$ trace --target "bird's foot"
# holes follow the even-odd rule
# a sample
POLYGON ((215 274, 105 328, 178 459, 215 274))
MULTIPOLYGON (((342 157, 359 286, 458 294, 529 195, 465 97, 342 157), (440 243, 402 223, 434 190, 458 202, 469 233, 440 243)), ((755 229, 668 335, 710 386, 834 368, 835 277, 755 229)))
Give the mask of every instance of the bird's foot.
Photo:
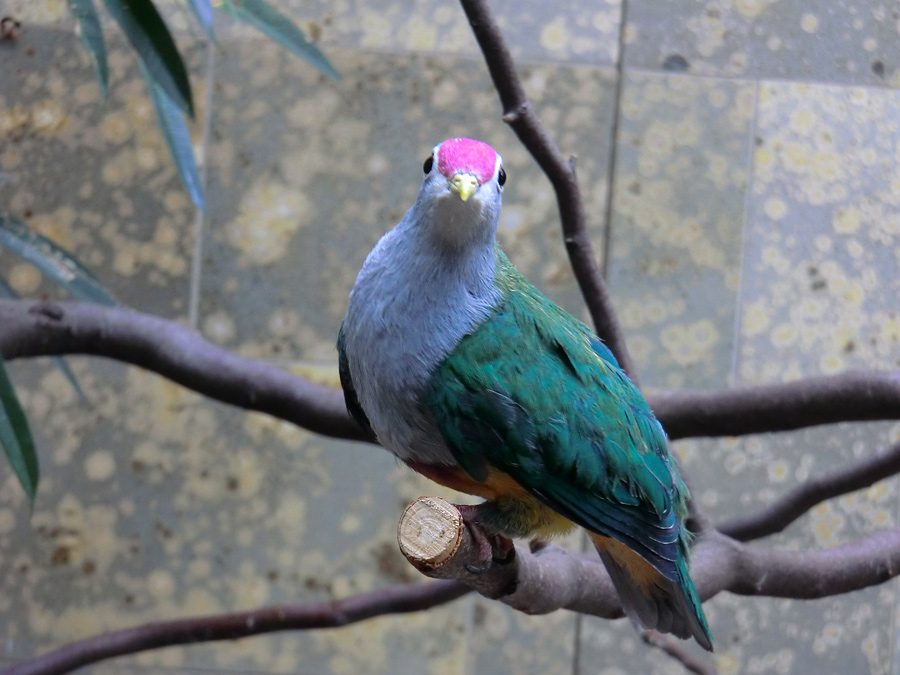
POLYGON ((493 564, 509 564, 515 558, 515 547, 513 541, 509 538, 499 534, 489 535, 478 521, 479 506, 465 505, 454 505, 461 514, 466 528, 469 532, 476 548, 478 563, 466 565, 466 569, 473 574, 481 574, 487 571, 493 564))

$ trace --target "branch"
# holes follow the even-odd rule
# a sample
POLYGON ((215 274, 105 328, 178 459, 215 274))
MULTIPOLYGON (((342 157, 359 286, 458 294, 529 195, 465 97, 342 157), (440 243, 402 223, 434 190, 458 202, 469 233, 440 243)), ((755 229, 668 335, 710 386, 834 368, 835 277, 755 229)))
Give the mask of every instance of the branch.
POLYGON ((156 317, 124 309, 117 309, 87 304, 0 300, 0 352, 6 359, 63 354, 87 354, 106 357, 142 367, 213 399, 251 410, 267 413, 318 433, 340 438, 372 441, 347 413, 342 393, 310 382, 262 362, 238 356, 211 343, 184 326, 156 317))
POLYGON ((872 458, 868 458, 855 465, 846 466, 820 477, 811 479, 760 512, 749 517, 736 519, 717 526, 718 531, 740 541, 749 541, 780 532, 819 503, 872 485, 877 482, 900 472, 900 443, 872 458))
POLYGON ((606 342, 625 372, 636 382, 636 373, 627 350, 622 331, 603 281, 598 262, 586 229, 586 218, 573 163, 566 160, 540 121, 527 97, 511 56, 496 22, 486 2, 482 0, 460 0, 485 59, 504 111, 503 119, 510 126, 550 180, 556 193, 564 240, 573 270, 597 332, 606 342))
MULTIPOLYGON (((262 362, 237 356, 211 343, 185 327, 160 318, 122 309, 111 309, 88 304, 0 300, 0 353, 7 359, 70 354, 87 354, 115 359, 148 369, 218 401, 269 414, 327 436, 371 441, 347 414, 341 393, 313 383, 262 362)), ((730 436, 795 429, 838 422, 900 419, 900 373, 871 371, 812 378, 784 384, 762 385, 725 390, 648 395, 651 406, 672 439, 705 436, 730 436)))
POLYGON ((870 371, 865 372, 850 372, 834 376, 813 377, 793 382, 751 386, 725 390, 662 393, 648 396, 650 406, 671 438, 733 436, 767 432, 792 430, 847 421, 900 420, 900 372, 870 371))
POLYGON ((687 671, 701 675, 716 675, 717 671, 714 665, 705 663, 696 657, 679 641, 673 639, 654 630, 643 631, 641 637, 644 643, 657 648, 681 664, 687 671))
MULTIPOLYGON (((900 574, 900 531, 900 527, 831 549, 808 551, 769 550, 748 546, 712 530, 696 537, 691 574, 701 600, 706 600, 723 591, 746 595, 802 599, 820 598, 846 593, 882 583, 900 574)), ((458 536, 443 537, 452 550, 433 566, 420 559, 412 562, 429 577, 460 581, 481 593, 529 614, 545 614, 562 608, 606 618, 622 617, 621 604, 606 571, 598 556, 579 554, 551 544, 534 552, 517 545, 512 559, 501 564, 485 564, 478 547, 469 541, 472 535, 460 514, 441 515, 448 509, 438 509, 429 518, 444 519, 438 529, 458 529, 458 536)), ((406 549, 401 532, 401 551, 406 549)))
POLYGON ((163 647, 221 640, 233 640, 249 636, 288 630, 323 628, 338 628, 378 616, 421 611, 450 602, 468 593, 469 589, 455 582, 433 582, 408 586, 401 586, 375 591, 341 600, 303 605, 285 605, 226 615, 210 616, 155 623, 100 635, 67 645, 35 659, 0 671, 0 675, 58 675, 101 660, 163 647))

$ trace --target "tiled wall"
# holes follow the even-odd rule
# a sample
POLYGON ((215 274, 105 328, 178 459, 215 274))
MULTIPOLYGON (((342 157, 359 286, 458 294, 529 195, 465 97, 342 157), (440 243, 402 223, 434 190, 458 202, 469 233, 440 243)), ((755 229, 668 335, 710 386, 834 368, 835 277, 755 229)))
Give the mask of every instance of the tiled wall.
MULTIPOLYGON (((565 153, 575 153, 594 236, 645 388, 716 388, 860 368, 897 368, 900 351, 900 119, 898 15, 878 0, 641 0, 569 3, 493 2, 537 110, 565 153), (603 222, 612 179, 612 219, 603 222)), ((368 249, 414 200, 423 160, 436 142, 456 134, 482 138, 500 149, 509 173, 500 237, 511 258, 539 287, 576 314, 585 317, 560 241, 552 188, 499 118, 500 106, 460 8, 452 2, 285 2, 278 5, 314 34, 344 78, 337 85, 247 29, 220 20, 218 47, 203 46, 180 3, 165 3, 190 67, 200 114, 192 133, 206 172, 208 217, 198 218, 170 163, 130 50, 110 25, 111 94, 105 106, 62 0, 0 0, 0 15, 14 14, 26 28, 18 43, 0 42, 0 165, 17 183, 0 187, 0 208, 8 208, 78 255, 128 306, 190 324, 216 343, 334 382, 334 338, 356 273, 368 249)), ((97 359, 69 360, 89 400, 82 404, 50 362, 14 363, 11 368, 37 436, 44 475, 32 518, 10 473, 0 465, 0 658, 12 661, 100 631, 166 618, 333 597, 420 579, 397 552, 393 534, 400 511, 416 495, 441 492, 375 447, 326 440, 265 417, 214 404, 150 374, 97 359)), ((470 597, 426 614, 377 619, 354 627, 158 651, 96 667, 86 672, 420 673, 679 673, 682 667, 641 643, 628 624, 572 616, 526 617, 496 603, 470 597)), ((894 673, 895 583, 841 597, 806 603, 722 595, 707 603, 719 673, 894 673)), ((803 480, 900 438, 899 425, 867 424, 733 440, 676 443, 702 504, 721 519, 757 508, 803 480)), ((898 491, 889 481, 821 506, 770 543, 791 548, 834 545, 895 524, 898 491)), ((0 251, 0 272, 23 295, 57 294, 30 268, 0 251)))

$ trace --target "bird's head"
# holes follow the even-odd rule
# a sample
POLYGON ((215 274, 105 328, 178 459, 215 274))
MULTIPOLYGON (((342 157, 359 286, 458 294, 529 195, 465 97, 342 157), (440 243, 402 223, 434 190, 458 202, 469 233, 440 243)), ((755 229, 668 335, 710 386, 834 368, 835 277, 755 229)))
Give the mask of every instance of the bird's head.
POLYGON ((480 141, 464 138, 453 138, 438 144, 424 163, 425 177, 417 199, 418 215, 436 241, 445 246, 456 248, 477 242, 486 243, 494 238, 502 202, 501 195, 506 178, 501 156, 489 145, 480 141))

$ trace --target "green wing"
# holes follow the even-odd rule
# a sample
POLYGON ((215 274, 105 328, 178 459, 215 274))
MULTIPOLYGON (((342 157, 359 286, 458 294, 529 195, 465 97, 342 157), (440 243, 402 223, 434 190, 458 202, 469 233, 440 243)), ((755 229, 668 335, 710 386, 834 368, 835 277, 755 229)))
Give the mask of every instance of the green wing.
POLYGON ((678 523, 685 513, 686 490, 668 454, 665 434, 638 390, 620 369, 610 351, 583 325, 537 292, 498 250, 498 279, 505 298, 491 317, 463 339, 437 369, 430 382, 427 403, 457 461, 474 479, 485 480, 490 465, 508 474, 548 506, 591 531, 620 540, 640 554, 669 579, 678 579, 683 573, 683 560, 687 553, 687 533, 678 523))

